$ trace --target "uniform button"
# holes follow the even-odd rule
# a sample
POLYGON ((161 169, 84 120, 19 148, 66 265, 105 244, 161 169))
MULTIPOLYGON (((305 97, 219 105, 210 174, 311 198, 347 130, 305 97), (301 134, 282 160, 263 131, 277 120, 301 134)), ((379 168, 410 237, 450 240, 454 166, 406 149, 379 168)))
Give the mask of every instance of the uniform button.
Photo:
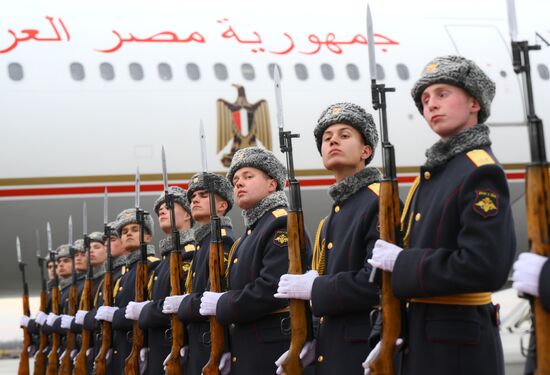
POLYGON ((114 350, 114 354, 118 354, 118 351, 116 350, 114 350))
POLYGON ((232 356, 232 361, 234 364, 237 360, 237 357, 235 356, 233 358, 232 356))
POLYGON ((195 274, 197 273, 193 272, 192 276, 195 277, 195 274))
POLYGON ((338 213, 340 211, 340 207, 338 206, 337 205, 334 209, 335 213, 338 213))
POLYGON ((155 276, 154 278, 155 282, 158 278, 158 276, 155 276))
POLYGON ((431 178, 431 173, 429 171, 425 171, 424 173, 424 177, 427 181, 428 180, 431 178))
POLYGON ((233 323, 231 323, 230 326, 231 329, 234 329, 235 328, 235 324, 233 323))
POLYGON ((319 363, 323 362, 324 358, 323 355, 319 355, 317 359, 317 360, 319 363))
POLYGON ((99 296, 103 295, 102 294, 102 292, 99 292, 99 296))
POLYGON ((235 264, 238 262, 238 258, 235 258, 233 261, 234 265, 235 264))
POLYGON ((328 249, 332 249, 333 247, 333 243, 331 242, 329 242, 327 246, 328 249))
POLYGON ((248 235, 250 235, 252 231, 252 230, 249 229, 247 232, 248 235))
POLYGON ((119 286, 119 291, 122 291, 123 289, 122 285, 120 288, 119 286))
POLYGON ((421 220, 421 214, 419 213, 418 212, 415 216, 415 221, 417 221, 417 222, 421 220))
POLYGON ((200 249, 200 245, 197 245, 196 248, 198 251, 200 249))
POLYGON ((320 323, 321 325, 324 324, 324 317, 321 317, 320 319, 320 323))

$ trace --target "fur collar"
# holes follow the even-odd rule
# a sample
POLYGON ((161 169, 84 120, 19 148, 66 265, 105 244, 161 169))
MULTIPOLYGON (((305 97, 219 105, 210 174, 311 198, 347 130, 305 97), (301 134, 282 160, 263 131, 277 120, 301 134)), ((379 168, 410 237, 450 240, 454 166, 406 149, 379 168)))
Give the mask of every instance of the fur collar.
MULTIPOLYGON (((190 243, 195 242, 194 229, 191 228, 179 231, 180 241, 180 245, 186 245, 190 243)), ((159 246, 162 256, 169 252, 173 250, 172 237, 170 234, 169 236, 159 241, 159 246)))
POLYGON ((66 288, 71 285, 72 281, 72 276, 68 276, 70 277, 60 277, 59 280, 59 288, 60 290, 64 290, 66 288))
POLYGON ((93 268, 93 274, 92 279, 96 279, 103 276, 105 274, 106 270, 106 264, 105 262, 98 266, 93 268))
MULTIPOLYGON (((195 229, 195 238, 197 243, 200 243, 206 236, 210 234, 211 228, 211 224, 209 223, 207 224, 202 225, 198 225, 195 229)), ((224 216, 220 216, 220 221, 222 229, 223 228, 232 228, 232 223, 230 217, 224 216)))
POLYGON ((330 196, 337 205, 343 202, 353 195, 362 188, 380 180, 382 176, 378 169, 373 167, 369 167, 362 170, 354 175, 347 177, 341 181, 331 186, 328 191, 330 196))
POLYGON ((284 192, 285 191, 276 191, 263 199, 255 205, 255 206, 248 210, 243 210, 242 213, 244 220, 245 227, 249 227, 254 225, 264 214, 273 209, 279 207, 288 207, 288 200, 284 192))
POLYGON ((460 132, 444 141, 440 140, 437 142, 426 151, 427 160, 424 166, 430 168, 437 167, 443 165, 459 154, 486 146, 490 146, 491 142, 489 136, 490 131, 488 126, 484 124, 479 124, 460 132))
POLYGON ((112 263, 112 268, 113 270, 120 266, 125 265, 126 265, 127 261, 126 260, 126 256, 124 255, 120 255, 122 256, 114 257, 113 256, 112 263))
MULTIPOLYGON (((139 248, 130 253, 130 254, 126 256, 126 265, 129 266, 138 261, 141 260, 141 249, 139 248)), ((155 250, 154 246, 149 244, 148 246, 147 244, 147 256, 154 256, 155 254, 155 250)))

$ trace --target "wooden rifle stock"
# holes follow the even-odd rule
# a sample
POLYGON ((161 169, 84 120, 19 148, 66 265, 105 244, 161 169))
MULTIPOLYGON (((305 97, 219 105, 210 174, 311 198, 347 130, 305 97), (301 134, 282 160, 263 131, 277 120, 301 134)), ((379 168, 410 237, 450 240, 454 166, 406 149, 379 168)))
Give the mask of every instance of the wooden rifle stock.
MULTIPOLYGON (((83 328, 82 331, 82 341, 80 350, 75 359, 73 375, 87 375, 87 359, 86 354, 88 350, 92 344, 92 332, 83 328)), ((93 282, 91 278, 87 277, 85 281, 82 293, 80 307, 82 310, 89 311, 91 307, 92 292, 93 282)))
MULTIPOLYGON (((211 351, 209 360, 202 370, 202 374, 207 375, 216 375, 220 374, 219 365, 221 358, 225 348, 225 329, 218 321, 215 316, 210 316, 211 351)), ((221 241, 215 242, 211 241, 209 252, 209 270, 210 292, 223 292, 223 287, 221 281, 221 275, 225 275, 225 268, 223 248, 221 241)))
MULTIPOLYGON (((306 305, 307 301, 295 299, 291 299, 289 303, 290 307, 291 339, 288 355, 282 365, 283 370, 285 375, 301 375, 304 371, 299 355, 307 339, 308 331, 308 310, 306 305)), ((302 274, 302 255, 306 250, 306 245, 304 231, 304 220, 302 211, 290 211, 287 218, 288 236, 289 269, 288 274, 302 274)))
MULTIPOLYGON (((125 361, 124 375, 140 375, 139 367, 140 351, 143 348, 145 340, 145 333, 139 326, 139 322, 134 320, 132 335, 132 346, 131 351, 125 361)), ((147 259, 138 261, 136 272, 135 287, 135 302, 142 302, 146 300, 146 294, 145 292, 147 284, 147 276, 148 274, 147 259)))
MULTIPOLYGON (((537 164, 533 163, 527 167, 526 182, 526 192, 528 235, 531 246, 531 251, 539 255, 550 257, 550 180, 549 171, 550 165, 546 163, 537 164)), ((542 306, 539 298, 534 298, 534 317, 536 345, 536 375, 550 375, 550 339, 550 312, 546 311, 542 306)))
MULTIPOLYGON (((24 326, 23 331, 23 335, 24 337, 22 350, 20 354, 20 358, 18 371, 18 375, 29 375, 29 355, 28 350, 31 343, 30 333, 28 332, 28 328, 24 326)), ((29 298, 28 293, 23 293, 23 315, 30 316, 29 298)))
MULTIPOLYGON (((41 326, 39 337, 39 346, 35 355, 34 375, 44 375, 46 370, 46 356, 45 352, 44 352, 48 345, 48 337, 43 331, 41 326)), ((47 308, 47 303, 48 297, 47 290, 43 289, 40 295, 40 311, 44 312, 47 308)))
MULTIPOLYGON (((172 314, 171 319, 171 326, 172 334, 170 358, 165 365, 166 369, 164 374, 169 375, 180 375, 181 368, 180 359, 180 350, 183 346, 184 336, 184 331, 183 322, 179 320, 176 314, 172 314)), ((170 254, 170 263, 169 267, 170 271, 170 275, 171 295, 178 295, 182 294, 181 285, 183 279, 182 266, 182 257, 180 252, 174 249, 170 254)))
MULTIPOLYGON (((54 331, 52 334, 52 341, 51 350, 49 356, 48 355, 47 375, 57 375, 58 371, 58 364, 59 360, 58 351, 60 346, 61 340, 60 335, 54 331)), ((58 315, 59 315, 59 304, 60 300, 59 287, 55 285, 52 289, 52 297, 51 301, 52 305, 52 313, 58 315)))
MULTIPOLYGON (((66 336, 66 347, 63 358, 61 360, 59 371, 58 375, 71 375, 72 371, 72 360, 71 355, 72 351, 76 349, 76 334, 72 332, 68 328, 66 336)), ((70 288, 69 294, 68 309, 68 314, 74 317, 76 313, 77 297, 77 287, 73 284, 70 288)))
MULTIPOLYGON (((94 361, 94 369, 93 371, 94 375, 105 375, 107 372, 107 354, 111 348, 112 330, 111 322, 107 321, 102 321, 101 342, 99 351, 94 361)), ((113 286, 112 273, 109 269, 104 275, 103 286, 104 306, 112 306, 113 286)))
MULTIPOLYGON (((382 293, 381 300, 383 325, 380 348, 380 355, 369 366, 373 375, 394 375, 393 357, 395 352, 395 344, 400 335, 401 329, 401 310, 400 301, 393 294, 391 287, 391 283, 392 273, 384 271, 382 275, 382 293)), ((379 215, 380 231, 380 239, 391 243, 398 244, 398 234, 400 222, 400 204, 398 192, 397 180, 385 180, 380 183, 379 215)))

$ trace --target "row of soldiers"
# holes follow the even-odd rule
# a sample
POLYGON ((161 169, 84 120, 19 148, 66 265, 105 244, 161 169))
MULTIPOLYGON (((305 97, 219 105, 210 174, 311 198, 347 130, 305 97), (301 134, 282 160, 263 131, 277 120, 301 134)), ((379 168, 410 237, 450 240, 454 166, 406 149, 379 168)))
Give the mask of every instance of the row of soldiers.
MULTIPOLYGON (((140 353, 140 373, 162 374, 171 349, 170 317, 174 314, 185 324, 185 341, 181 351, 183 374, 200 374, 210 355, 210 317, 214 317, 227 329, 227 342, 218 369, 223 374, 282 374, 290 340, 289 300, 307 300, 313 319, 299 357, 306 371, 317 374, 367 374, 380 349, 380 317, 376 315, 380 301, 379 277, 370 278, 374 268, 393 273, 391 290, 402 302, 404 317, 396 363, 403 374, 504 374, 504 362, 499 332, 499 308, 491 302, 491 293, 503 287, 513 263, 516 246, 507 177, 492 151, 487 121, 495 91, 495 84, 475 63, 460 56, 443 56, 430 61, 411 91, 414 102, 439 140, 426 151, 426 160, 404 203, 401 227, 404 243, 397 245, 379 239, 379 170, 369 166, 378 143, 378 134, 372 116, 361 107, 350 103, 336 103, 322 112, 313 133, 325 167, 337 181, 328 191, 333 207, 320 223, 313 239, 307 238, 310 263, 299 276, 288 272, 288 202, 285 193, 286 169, 272 152, 256 147, 236 151, 226 176, 199 173, 192 177, 186 190, 173 186, 168 190, 174 198, 175 224, 179 233, 185 279, 184 294, 172 295, 170 284, 169 254, 174 248, 171 235, 171 215, 162 193, 153 206, 161 228, 167 237, 159 243, 159 260, 152 245, 147 246, 149 278, 147 301, 135 301, 136 265, 140 258, 140 230, 144 231, 144 241, 150 243, 153 233, 153 219, 149 216, 140 224, 134 208, 122 211, 116 219, 110 239, 98 232, 90 234, 95 299, 93 309, 67 315, 68 245, 61 245, 57 251, 56 268, 61 280, 64 316, 41 310, 33 320, 24 318, 21 323, 34 331, 88 330, 95 333, 94 349, 89 353, 89 374, 101 338, 101 321, 112 322, 113 338, 107 374, 122 374, 131 347, 134 322, 147 332, 147 341, 140 353), (211 234, 210 193, 214 193, 216 214, 221 218, 222 245, 226 263, 225 292, 210 291, 208 253, 211 234), (113 259, 114 290, 112 303, 104 304, 101 286, 106 241, 110 242, 113 259), (236 240, 227 213, 236 204, 242 211, 246 231, 236 240)), ((544 307, 550 311, 550 263, 547 258, 524 253, 514 266, 514 288, 540 297, 544 307)), ((75 261, 76 270, 84 272, 85 262, 75 261)), ((84 249, 76 243, 77 255, 84 249)))

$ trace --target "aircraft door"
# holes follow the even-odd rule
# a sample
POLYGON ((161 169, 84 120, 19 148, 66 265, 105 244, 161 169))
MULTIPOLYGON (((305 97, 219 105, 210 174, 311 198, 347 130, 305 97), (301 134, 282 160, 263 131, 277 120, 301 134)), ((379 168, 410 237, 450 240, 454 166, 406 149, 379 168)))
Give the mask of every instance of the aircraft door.
POLYGON ((496 84, 496 94, 491 107, 491 115, 486 124, 492 126, 524 126, 526 117, 523 104, 521 82, 513 70, 509 42, 504 38, 496 27, 489 25, 482 26, 474 25, 446 25, 445 28, 453 43, 457 53, 475 61, 487 73, 496 84))

